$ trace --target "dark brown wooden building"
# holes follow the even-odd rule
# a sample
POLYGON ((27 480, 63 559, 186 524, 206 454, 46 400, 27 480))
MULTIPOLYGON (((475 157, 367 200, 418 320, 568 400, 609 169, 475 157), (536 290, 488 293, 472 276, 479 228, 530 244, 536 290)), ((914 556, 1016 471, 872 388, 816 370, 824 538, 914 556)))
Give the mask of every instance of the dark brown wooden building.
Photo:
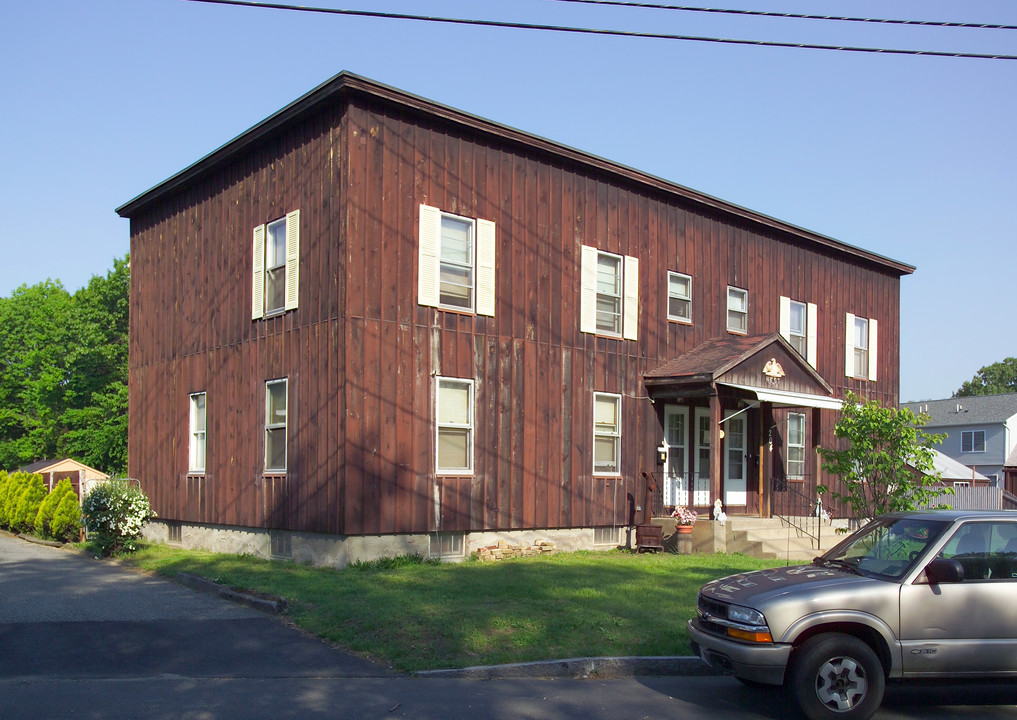
POLYGON ((141 479, 169 533, 210 528, 229 537, 273 538, 277 553, 316 543, 341 547, 336 562, 377 552, 427 550, 426 542, 471 549, 497 535, 556 532, 563 545, 613 541, 642 505, 709 507, 720 497, 728 514, 769 514, 788 486, 812 493, 819 475, 814 447, 830 438, 838 400, 847 390, 895 407, 898 399, 899 282, 912 267, 623 166, 343 72, 209 155, 118 209, 131 222, 130 475, 141 479), (645 473, 657 496, 647 499, 645 473))

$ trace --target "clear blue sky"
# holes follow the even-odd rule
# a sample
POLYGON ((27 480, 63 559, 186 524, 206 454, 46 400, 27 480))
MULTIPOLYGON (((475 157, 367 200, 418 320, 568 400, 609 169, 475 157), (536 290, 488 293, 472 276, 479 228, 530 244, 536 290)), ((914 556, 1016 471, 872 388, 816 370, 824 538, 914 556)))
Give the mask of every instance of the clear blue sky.
MULTIPOLYGON (((74 292, 129 251, 129 225, 113 209, 180 170, 343 69, 639 169, 915 266, 917 272, 902 279, 901 401, 947 397, 982 366, 1017 354, 1017 313, 1014 275, 1017 263, 1017 61, 878 55, 565 34, 215 6, 175 0, 0 0, 2 94, 0 98, 0 204, 5 219, 0 297, 50 277, 74 292)), ((728 16, 530 0, 301 0, 322 6, 731 38, 1017 55, 1017 31, 928 28, 728 16)), ((728 0, 708 7, 1017 25, 1017 3, 1011 1, 728 0)))

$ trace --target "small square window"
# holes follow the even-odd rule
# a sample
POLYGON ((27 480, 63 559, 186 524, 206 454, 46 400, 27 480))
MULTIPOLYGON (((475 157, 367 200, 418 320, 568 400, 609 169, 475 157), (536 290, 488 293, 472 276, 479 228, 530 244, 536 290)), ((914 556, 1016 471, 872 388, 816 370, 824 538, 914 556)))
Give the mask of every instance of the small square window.
POLYGON ((292 536, 289 531, 279 530, 272 530, 270 533, 270 550, 272 557, 287 559, 292 558, 292 536))
POLYGON ((606 545, 615 546, 619 544, 619 528, 612 526, 601 526, 594 528, 594 545, 606 545))
POLYGON ((983 429, 977 431, 962 431, 962 437, 961 450, 965 453, 985 453, 985 433, 983 429))
POLYGON ((747 333, 747 290, 734 287, 728 286, 727 291, 727 330, 731 332, 743 334, 747 333))
POLYGON ((429 535, 429 557, 433 558, 452 559, 461 558, 465 556, 465 533, 459 532, 436 532, 429 535))
POLYGON ((686 323, 692 323, 691 310, 691 290, 692 280, 690 276, 674 272, 668 272, 668 319, 686 323))

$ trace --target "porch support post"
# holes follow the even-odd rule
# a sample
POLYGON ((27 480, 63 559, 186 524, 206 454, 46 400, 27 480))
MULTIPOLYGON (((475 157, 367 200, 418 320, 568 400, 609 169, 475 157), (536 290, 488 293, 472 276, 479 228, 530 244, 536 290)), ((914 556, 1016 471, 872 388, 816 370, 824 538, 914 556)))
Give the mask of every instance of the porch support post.
POLYGON ((711 386, 710 405, 710 490, 711 494, 710 501, 711 506, 718 499, 724 500, 722 486, 722 462, 721 433, 722 410, 720 398, 716 386, 711 386))
POLYGON ((772 488, 769 479, 771 463, 771 454, 769 444, 768 429, 772 415, 772 404, 768 402, 761 402, 759 412, 759 426, 758 471, 760 506, 760 516, 767 518, 772 517, 772 488))

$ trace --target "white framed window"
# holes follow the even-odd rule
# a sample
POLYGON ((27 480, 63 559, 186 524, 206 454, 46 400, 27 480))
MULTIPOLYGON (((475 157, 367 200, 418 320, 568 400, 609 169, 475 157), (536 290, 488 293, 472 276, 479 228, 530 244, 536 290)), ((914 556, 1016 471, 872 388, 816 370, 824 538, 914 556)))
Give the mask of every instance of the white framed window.
POLYGON ((638 259, 602 251, 590 246, 582 246, 580 302, 580 331, 631 340, 638 340, 638 259))
POLYGON ((787 441, 786 470, 788 478, 798 479, 805 478, 805 414, 799 413, 789 413, 787 427, 787 441))
POLYGON ((206 465, 206 393, 200 392, 189 395, 189 461, 188 468, 190 473, 204 473, 206 465))
POLYGON ((691 310, 692 298, 692 278, 684 274, 668 271, 668 320, 691 324, 692 320, 691 310))
POLYGON ((603 393, 594 393, 594 475, 618 475, 620 471, 621 416, 621 396, 617 394, 603 393))
POLYGON ((443 212, 437 208, 421 204, 419 210, 418 304, 493 317, 495 310, 495 225, 493 221, 463 217, 443 212))
POLYGON ((266 382, 265 407, 265 473, 285 473, 287 469, 287 436, 288 414, 288 379, 279 379, 266 382))
POLYGON ((747 290, 731 286, 727 286, 727 331, 735 333, 744 334, 748 332, 747 321, 748 297, 747 290))
POLYGON ((849 377, 877 381, 877 346, 878 324, 875 319, 861 317, 848 313, 846 319, 845 375, 849 377))
POLYGON ((299 297, 299 248, 300 210, 295 210, 282 218, 256 227, 253 234, 252 320, 297 309, 299 297))
POLYGON ((816 304, 797 301, 781 295, 779 302, 779 332, 810 365, 815 367, 817 362, 818 308, 816 304))
POLYGON ((984 453, 986 449, 985 442, 985 430, 978 430, 976 431, 962 431, 961 451, 965 453, 984 453))
POLYGON ((439 377, 437 381, 435 414, 436 420, 436 469, 438 474, 473 474, 474 394, 474 380, 439 377))
POLYGON ((439 531, 429 534, 429 557, 445 559, 460 559, 465 557, 466 539, 464 532, 439 531))

